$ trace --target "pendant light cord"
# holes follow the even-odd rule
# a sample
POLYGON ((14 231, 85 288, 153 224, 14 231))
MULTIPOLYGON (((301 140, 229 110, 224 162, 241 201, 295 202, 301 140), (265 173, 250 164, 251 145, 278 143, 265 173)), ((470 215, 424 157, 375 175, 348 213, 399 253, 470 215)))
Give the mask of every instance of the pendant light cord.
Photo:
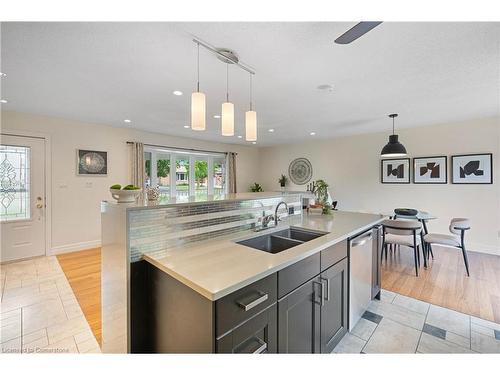
POLYGON ((393 136, 395 132, 395 124, 394 126, 395 121, 395 117, 392 118, 393 122, 393 136))
POLYGON ((226 102, 229 102, 229 96, 228 92, 229 80, 229 63, 226 62, 226 93, 226 102))
POLYGON ((199 50, 200 45, 201 44, 197 43, 197 92, 201 91, 200 90, 200 86, 199 77, 200 73, 199 64, 199 50))
POLYGON ((253 92, 252 85, 252 74, 250 74, 250 111, 252 111, 253 92))

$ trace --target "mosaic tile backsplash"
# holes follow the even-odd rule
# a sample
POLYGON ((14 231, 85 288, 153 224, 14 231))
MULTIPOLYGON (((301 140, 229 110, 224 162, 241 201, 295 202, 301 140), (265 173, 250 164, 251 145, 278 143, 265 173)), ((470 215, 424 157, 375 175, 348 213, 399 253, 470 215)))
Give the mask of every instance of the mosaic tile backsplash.
MULTIPOLYGON (((259 218, 264 215, 273 214, 277 204, 282 201, 286 202, 289 208, 294 207, 294 215, 302 215, 302 200, 300 195, 287 195, 280 197, 254 200, 234 201, 229 201, 175 205, 167 207, 128 211, 130 256, 132 262, 140 260, 142 255, 179 246, 186 243, 191 243, 250 229, 254 228, 259 218)), ((278 211, 282 216, 286 216, 286 210, 283 204, 278 211)))

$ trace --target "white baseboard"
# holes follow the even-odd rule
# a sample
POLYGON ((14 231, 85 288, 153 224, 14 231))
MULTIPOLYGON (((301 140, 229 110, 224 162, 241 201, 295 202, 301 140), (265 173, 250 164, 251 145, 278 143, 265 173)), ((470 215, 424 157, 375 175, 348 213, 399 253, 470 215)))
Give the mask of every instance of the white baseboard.
POLYGON ((88 241, 69 244, 60 246, 52 247, 50 250, 48 255, 55 255, 59 254, 72 252, 99 247, 101 246, 101 241, 99 240, 96 240, 92 241, 88 241))
POLYGON ((468 244, 466 242, 467 251, 474 252, 482 253, 500 256, 500 250, 498 247, 490 245, 480 244, 476 243, 472 243, 468 244))

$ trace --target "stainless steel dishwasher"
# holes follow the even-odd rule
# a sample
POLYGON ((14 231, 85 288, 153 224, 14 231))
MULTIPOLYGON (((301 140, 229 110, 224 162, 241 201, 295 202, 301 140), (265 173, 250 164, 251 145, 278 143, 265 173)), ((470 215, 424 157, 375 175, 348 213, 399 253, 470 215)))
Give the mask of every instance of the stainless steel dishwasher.
POLYGON ((349 244, 349 331, 352 330, 366 310, 371 300, 372 294, 372 281, 374 233, 376 233, 377 229, 371 229, 350 239, 349 244))

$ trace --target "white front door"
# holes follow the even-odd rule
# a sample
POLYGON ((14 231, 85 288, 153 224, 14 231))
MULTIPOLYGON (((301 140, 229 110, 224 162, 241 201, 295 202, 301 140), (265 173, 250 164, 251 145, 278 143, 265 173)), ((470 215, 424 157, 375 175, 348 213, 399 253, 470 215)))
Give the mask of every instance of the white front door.
POLYGON ((0 261, 2 262, 44 255, 46 251, 45 246, 45 139, 20 136, 2 135, 0 145, 0 210, 1 242, 0 261))

